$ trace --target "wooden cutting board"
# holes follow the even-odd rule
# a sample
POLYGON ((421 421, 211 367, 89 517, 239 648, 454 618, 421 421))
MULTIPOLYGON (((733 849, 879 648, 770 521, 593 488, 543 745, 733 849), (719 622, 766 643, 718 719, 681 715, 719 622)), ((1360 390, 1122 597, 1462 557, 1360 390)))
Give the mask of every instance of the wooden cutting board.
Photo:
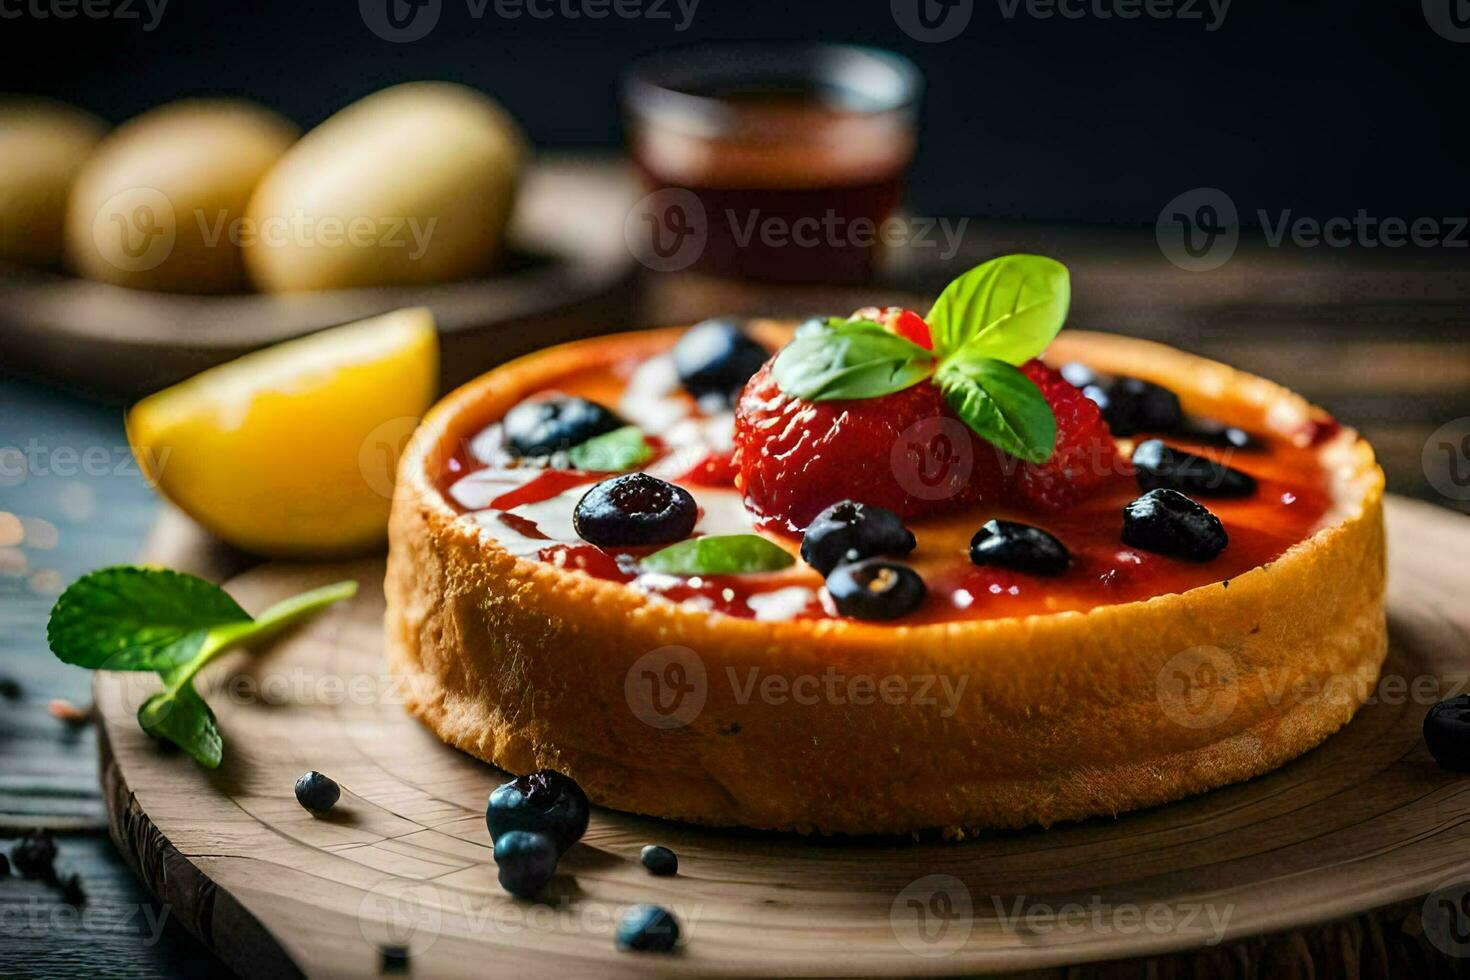
MULTIPOLYGON (((567 854, 545 903, 522 903, 498 889, 483 817, 486 796, 506 775, 440 743, 404 713, 381 658, 381 560, 334 566, 270 564, 237 575, 227 585, 248 609, 345 575, 363 583, 359 596, 256 655, 230 654, 204 680, 227 742, 224 765, 212 773, 141 735, 132 714, 156 682, 125 674, 98 675, 99 736, 113 837, 156 894, 235 970, 246 976, 374 974, 383 944, 407 946, 413 977, 627 975, 876 975, 1038 970, 1059 976, 1069 966, 1127 959, 1065 975, 1348 975, 1461 973, 1470 953, 1470 779, 1437 768, 1419 737, 1426 704, 1464 689, 1470 665, 1470 587, 1464 577, 1470 522, 1448 511, 1393 497, 1389 501, 1391 650, 1378 696, 1321 748, 1265 777, 1161 808, 1047 830, 1001 833, 962 843, 818 839, 705 829, 597 809, 585 839, 567 854), (611 933, 619 911, 636 901, 663 904, 681 917, 687 943, 672 957, 615 952, 611 933), (293 781, 308 768, 324 771, 343 784, 344 798, 328 817, 313 817, 294 802, 293 781), (681 858, 678 877, 651 878, 636 859, 649 841, 671 846, 681 858)), ((178 565, 212 564, 187 536, 149 556, 178 565)))
POLYGON ((0 268, 0 364, 101 398, 128 401, 254 349, 320 329, 407 306, 428 306, 440 328, 444 387, 452 387, 503 361, 527 351, 631 323, 638 266, 623 237, 624 220, 640 194, 628 167, 594 159, 554 158, 533 164, 524 177, 508 237, 509 252, 494 275, 448 283, 271 295, 249 294, 214 296, 141 291, 67 276, 0 268))

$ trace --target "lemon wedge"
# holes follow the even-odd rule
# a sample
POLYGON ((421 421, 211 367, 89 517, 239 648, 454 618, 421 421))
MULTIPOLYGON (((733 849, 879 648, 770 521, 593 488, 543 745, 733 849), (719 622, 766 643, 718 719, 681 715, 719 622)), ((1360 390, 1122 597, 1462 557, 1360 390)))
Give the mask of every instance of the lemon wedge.
POLYGON ((369 550, 384 541, 398 456, 437 392, 438 344, 430 311, 415 307, 327 330, 243 356, 141 400, 127 415, 127 432, 133 452, 148 479, 170 501, 223 540, 257 554, 282 557, 340 556, 369 550))

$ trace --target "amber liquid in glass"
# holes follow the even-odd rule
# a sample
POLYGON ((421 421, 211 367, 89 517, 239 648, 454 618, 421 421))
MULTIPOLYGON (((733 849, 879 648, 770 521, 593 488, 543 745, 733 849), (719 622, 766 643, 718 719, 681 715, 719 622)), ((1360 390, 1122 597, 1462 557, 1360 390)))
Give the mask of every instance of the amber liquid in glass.
MULTIPOLYGON (((630 136, 635 161, 649 190, 679 189, 691 193, 702 205, 705 245, 689 268, 721 276, 772 281, 859 283, 870 280, 883 250, 884 221, 892 216, 901 198, 902 178, 914 151, 912 119, 897 112, 863 113, 844 109, 816 90, 760 88, 699 93, 719 99, 726 110, 716 133, 690 133, 651 119, 633 120, 630 136)), ((673 239, 682 229, 656 225, 676 218, 661 211, 650 233, 673 239)))

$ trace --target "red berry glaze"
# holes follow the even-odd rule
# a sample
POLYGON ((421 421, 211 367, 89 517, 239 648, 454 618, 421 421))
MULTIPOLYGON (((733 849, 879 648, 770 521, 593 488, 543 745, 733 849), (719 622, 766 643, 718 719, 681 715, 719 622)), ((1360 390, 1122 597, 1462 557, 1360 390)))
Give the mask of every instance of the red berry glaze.
POLYGON ((1108 479, 1128 475, 1128 464, 1118 453, 1111 435, 1097 405, 1063 378, 1059 372, 1034 359, 1021 367, 1022 372, 1039 387, 1057 421, 1057 441, 1053 456, 1043 464, 1019 463, 1010 489, 1012 502, 1031 510, 1055 513, 1068 509, 1098 490, 1108 479))
POLYGON ((889 509, 906 519, 986 501, 999 502, 1004 496, 1006 466, 1001 455, 949 412, 937 387, 927 382, 875 399, 807 402, 784 395, 771 377, 769 361, 749 382, 737 404, 735 426, 737 484, 752 512, 768 525, 800 532, 823 508, 846 498, 889 509))

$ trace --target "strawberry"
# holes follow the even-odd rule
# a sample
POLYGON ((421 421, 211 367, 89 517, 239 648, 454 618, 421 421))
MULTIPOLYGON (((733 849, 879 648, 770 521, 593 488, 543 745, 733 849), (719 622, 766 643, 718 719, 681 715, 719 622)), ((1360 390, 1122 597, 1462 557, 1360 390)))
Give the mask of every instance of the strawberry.
POLYGON ((1093 493, 1110 477, 1127 473, 1126 463, 1119 455, 1109 430, 1096 404, 1071 384, 1057 371, 1034 359, 1021 366, 1022 372, 1040 388, 1057 421, 1057 443, 1052 457, 1042 464, 1018 463, 1010 489, 1011 501, 1030 510, 1055 512, 1067 509, 1093 493))
POLYGON ((923 318, 916 312, 899 307, 866 307, 857 311, 850 319, 859 320, 870 320, 879 324, 889 331, 914 343, 928 350, 933 350, 933 342, 929 327, 923 318))
POLYGON ((736 407, 735 442, 736 487, 744 493, 748 507, 768 524, 799 532, 825 507, 847 498, 888 509, 906 519, 983 501, 998 502, 1004 495, 1006 462, 1000 453, 973 433, 948 410, 937 387, 925 381, 889 395, 870 399, 809 402, 784 394, 772 378, 770 361, 746 385, 736 407))

